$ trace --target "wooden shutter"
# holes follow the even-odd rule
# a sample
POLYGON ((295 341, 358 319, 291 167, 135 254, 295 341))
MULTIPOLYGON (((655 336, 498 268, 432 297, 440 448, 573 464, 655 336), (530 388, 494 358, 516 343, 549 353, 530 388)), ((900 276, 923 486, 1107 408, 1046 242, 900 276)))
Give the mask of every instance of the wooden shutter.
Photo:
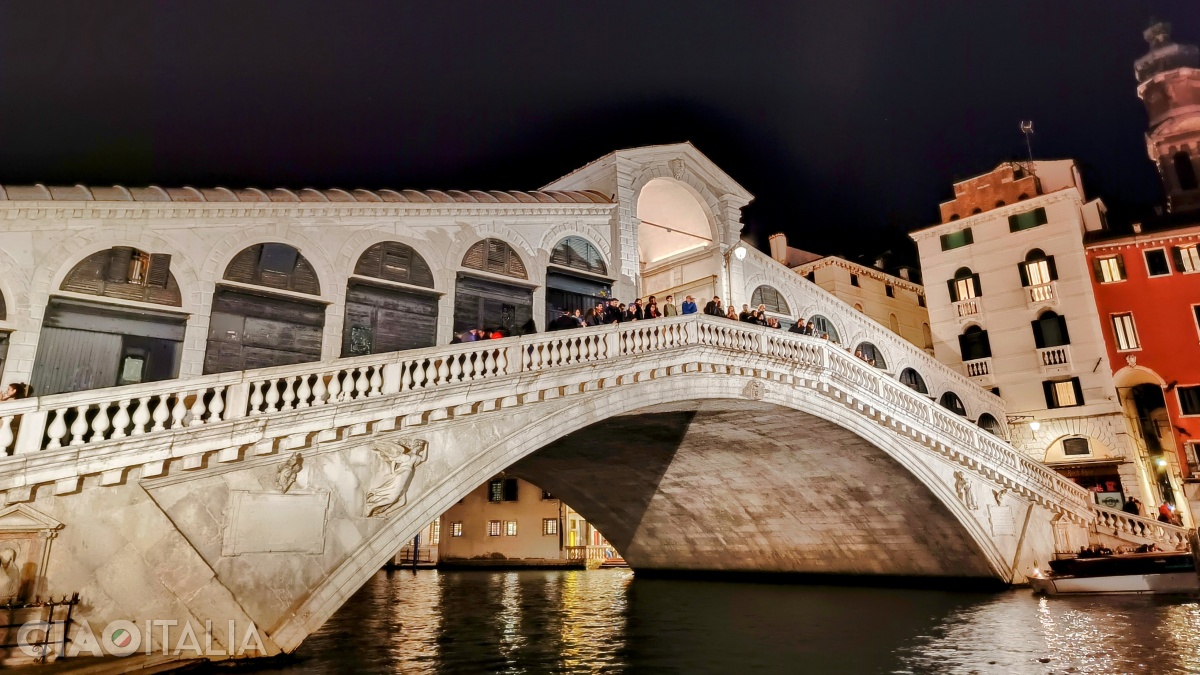
POLYGON ((1048 408, 1050 409, 1059 408, 1054 389, 1054 382, 1050 381, 1042 381, 1045 400, 1048 408))
POLYGON ((1082 392, 1081 382, 1079 378, 1077 377, 1071 379, 1075 393, 1076 405, 1080 406, 1084 405, 1084 398, 1082 392))
POLYGON ((1178 246, 1174 246, 1172 249, 1172 256, 1174 263, 1176 272, 1182 273, 1186 271, 1184 265, 1182 252, 1182 248, 1178 246))
POLYGON ((1027 266, 1027 263, 1023 262, 1018 264, 1019 275, 1021 282, 1022 287, 1028 287, 1030 283, 1027 266))
POLYGON ((1041 320, 1031 320, 1031 326, 1035 342, 1035 347, 1040 349, 1045 347, 1045 339, 1042 331, 1041 320))
POLYGON ((1046 210, 1045 208, 1037 208, 1034 212, 1034 218, 1037 225, 1042 225, 1048 222, 1046 210))
POLYGON ((982 297, 982 290, 981 286, 980 277, 978 273, 976 273, 971 276, 973 283, 976 297, 982 297))
POLYGON ((950 234, 944 234, 940 236, 940 246, 943 251, 949 250, 953 247, 950 246, 950 234))
POLYGON ((1116 257, 1117 265, 1121 280, 1127 279, 1124 262, 1123 254, 1118 254, 1116 257))
POLYGON ((161 288, 166 288, 170 274, 169 269, 171 258, 171 254, 150 254, 148 269, 146 273, 146 285, 150 287, 161 288))
POLYGON ((964 245, 968 245, 973 244, 973 237, 972 228, 967 227, 963 231, 964 245))
POLYGON ((950 300, 952 302, 958 302, 959 298, 957 294, 956 283, 956 279, 948 279, 947 283, 950 300))
POLYGON ((1061 333, 1062 340, 1060 344, 1065 345, 1070 344, 1070 339, 1067 327, 1065 316, 1059 315, 1057 319, 1061 333))
POLYGON ((127 283, 129 270, 134 250, 130 247, 114 247, 110 250, 109 261, 106 277, 106 281, 114 283, 127 283))
POLYGON ((518 481, 514 478, 508 478, 510 479, 505 479, 503 487, 503 497, 504 501, 518 501, 518 481))
POLYGON ((1048 256, 1046 259, 1049 272, 1050 279, 1054 281, 1058 279, 1058 276, 1054 256, 1048 256))

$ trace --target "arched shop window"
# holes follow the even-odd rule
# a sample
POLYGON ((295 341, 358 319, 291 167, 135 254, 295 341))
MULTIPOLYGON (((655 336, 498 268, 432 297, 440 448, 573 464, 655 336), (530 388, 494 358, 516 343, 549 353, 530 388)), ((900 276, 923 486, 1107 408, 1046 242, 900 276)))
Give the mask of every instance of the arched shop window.
POLYGON ((251 246, 238 253, 227 266, 222 279, 242 285, 219 284, 214 295, 204 367, 204 373, 216 373, 315 361, 320 359, 326 304, 315 297, 308 299, 297 295, 320 296, 320 284, 312 265, 295 247, 282 243, 265 243, 251 246), (276 292, 289 291, 290 295, 276 292))
POLYGON ((899 381, 919 393, 927 395, 928 393, 927 385, 920 374, 912 368, 905 368, 900 374, 899 381))
POLYGON ((564 311, 585 313, 596 305, 605 303, 612 295, 612 282, 604 277, 607 273, 607 267, 599 250, 584 238, 576 236, 568 236, 558 243, 551 252, 546 278, 546 295, 545 318, 547 326, 564 311))
POLYGON ((478 242, 469 248, 462 262, 462 267, 475 270, 483 271, 493 274, 521 279, 528 279, 526 268, 519 255, 511 246, 502 240, 489 238, 478 242))
POLYGON ((51 295, 43 318, 31 380, 34 393, 43 395, 170 379, 178 376, 186 316, 178 308, 182 305, 180 288, 170 270, 171 255, 118 246, 94 253, 76 264, 64 278, 59 290, 72 295, 51 295), (149 309, 144 305, 161 305, 163 310, 149 309), (95 296, 94 300, 78 296, 95 296))
POLYGON ((815 331, 824 335, 828 335, 829 340, 836 343, 840 343, 840 337, 832 321, 821 315, 814 315, 808 319, 814 324, 815 331))
POLYGON ((475 328, 503 335, 518 335, 533 330, 533 287, 527 284, 513 283, 471 273, 475 271, 522 280, 528 279, 527 270, 518 253, 503 240, 489 238, 476 243, 469 248, 462 262, 463 272, 458 273, 455 289, 454 332, 458 334, 475 328))
POLYGON ((343 326, 342 357, 407 350, 433 346, 436 342, 439 293, 435 292, 433 272, 424 258, 411 247, 399 242, 392 241, 375 244, 364 251, 355 265, 354 274, 348 282, 343 326))
POLYGON ((765 305, 767 311, 779 314, 790 314, 789 306, 783 296, 773 287, 766 285, 760 285, 753 291, 750 303, 752 309, 756 309, 760 304, 765 305))
POLYGON ((966 411, 965 406, 960 398, 953 391, 948 391, 943 394, 939 400, 939 404, 944 408, 962 416, 966 416, 966 411))
POLYGON ((887 370, 887 365, 883 355, 874 344, 867 342, 862 342, 853 350, 856 356, 877 368, 887 370))
POLYGON ((997 419, 989 413, 982 413, 977 420, 977 425, 981 428, 996 436, 1001 436, 1001 426, 997 419))
POLYGON ((576 236, 568 236, 559 242, 550 253, 550 264, 557 266, 573 269, 593 274, 606 275, 608 270, 603 257, 597 248, 584 238, 576 236))

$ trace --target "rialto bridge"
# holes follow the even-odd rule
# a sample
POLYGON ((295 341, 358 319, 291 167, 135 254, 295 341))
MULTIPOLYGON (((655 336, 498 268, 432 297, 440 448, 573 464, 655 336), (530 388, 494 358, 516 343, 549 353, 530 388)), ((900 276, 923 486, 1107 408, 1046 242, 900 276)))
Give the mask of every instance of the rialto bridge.
POLYGON ((422 527, 488 478, 505 470, 552 490, 605 532, 634 569, 976 578, 1018 583, 1057 549, 1074 548, 1098 534, 1176 546, 1184 531, 1097 507, 1086 491, 1009 446, 1002 401, 756 250, 734 255, 746 192, 688 144, 616 152, 534 193, 6 188, 0 239, 9 342, 5 380, 32 378, 36 397, 0 404, 0 494, 0 561, 10 597, 81 594, 77 617, 99 626, 114 620, 254 624, 270 653, 294 650, 422 527), (782 316, 821 317, 831 340, 696 315, 542 334, 546 309, 603 295, 721 295, 737 306, 768 288, 782 316), (518 329, 531 321, 539 333, 447 345, 463 327, 518 329), (886 357, 879 369, 851 355, 864 342, 886 357), (949 391, 961 401, 965 416, 936 404, 949 391))

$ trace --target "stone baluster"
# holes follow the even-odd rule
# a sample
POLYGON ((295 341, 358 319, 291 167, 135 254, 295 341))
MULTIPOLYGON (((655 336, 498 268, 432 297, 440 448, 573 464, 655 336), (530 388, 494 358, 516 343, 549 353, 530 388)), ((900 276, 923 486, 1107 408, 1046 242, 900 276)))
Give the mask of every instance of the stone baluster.
POLYGON ((359 367, 353 370, 353 382, 354 390, 351 394, 348 387, 347 390, 352 399, 358 399, 365 398, 369 389, 369 384, 365 367, 359 367))
POLYGON ((110 420, 107 409, 107 406, 102 404, 98 408, 97 413, 93 419, 91 425, 92 434, 89 439, 89 442, 100 442, 105 440, 105 433, 110 429, 110 420))
POLYGON ((130 399, 121 399, 118 403, 118 409, 112 421, 113 427, 111 438, 122 438, 127 436, 130 422, 130 416, 128 410, 130 399))
POLYGON ((84 435, 88 429, 88 425, 86 419, 87 405, 79 405, 75 407, 76 416, 70 427, 70 431, 72 435, 70 442, 72 446, 84 444, 84 435))
POLYGON ((225 409, 225 395, 226 385, 218 385, 213 388, 213 397, 209 405, 209 422, 217 422, 222 420, 222 413, 225 409))
POLYGON ((272 378, 267 380, 266 387, 264 412, 275 412, 279 410, 280 394, 277 384, 280 380, 272 378))
POLYGON ((168 402, 169 394, 162 394, 158 396, 158 404, 154 409, 152 416, 155 424, 150 431, 161 431, 165 429, 165 423, 169 417, 169 409, 168 402))
POLYGON ((318 406, 325 404, 328 391, 325 381, 325 376, 318 373, 312 386, 312 406, 318 406))
POLYGON ((53 449, 62 447, 62 440, 68 431, 65 422, 65 416, 67 408, 61 408, 52 412, 54 418, 47 429, 47 434, 48 438, 47 449, 53 449))
POLYGON ((204 423, 204 415, 206 411, 206 404, 204 400, 206 389, 201 388, 196 391, 192 405, 190 409, 191 418, 188 423, 189 426, 200 425, 204 423))
POLYGON ((431 359, 426 362, 425 386, 435 386, 441 382, 439 376, 440 368, 444 365, 440 359, 431 359))
POLYGON ((185 401, 186 397, 182 391, 176 398, 176 400, 171 412, 170 428, 179 428, 184 426, 184 419, 188 413, 188 408, 185 401))
POLYGON ((12 423, 14 416, 11 415, 3 417, 0 421, 0 452, 7 453, 12 445, 14 440, 14 436, 12 428, 12 423))
POLYGON ((496 370, 497 366, 497 360, 495 355, 496 351, 489 349, 482 354, 483 370, 481 375, 486 376, 493 374, 496 370))
POLYGON ((250 414, 257 414, 263 412, 262 407, 264 403, 264 390, 266 386, 266 382, 260 382, 252 383, 251 387, 252 391, 249 402, 250 410, 250 414))
POLYGON ((342 371, 334 371, 331 376, 328 385, 328 394, 327 401, 331 403, 335 403, 339 402, 342 389, 341 379, 342 371))
POLYGON ((133 427, 132 434, 136 436, 146 433, 150 418, 149 404, 150 396, 138 397, 138 404, 133 416, 133 427))
MULTIPOLYGON (((312 376, 308 375, 301 375, 299 381, 297 395, 296 408, 308 408, 311 404, 312 389, 309 383, 312 376)), ((320 374, 316 378, 320 380, 320 374)))
POLYGON ((456 354, 450 357, 449 372, 449 377, 452 382, 457 382, 462 380, 464 376, 463 368, 461 362, 463 355, 460 354, 456 354))
POLYGON ((283 386, 280 409, 282 411, 291 410, 294 408, 296 399, 295 386, 298 376, 279 378, 283 386))

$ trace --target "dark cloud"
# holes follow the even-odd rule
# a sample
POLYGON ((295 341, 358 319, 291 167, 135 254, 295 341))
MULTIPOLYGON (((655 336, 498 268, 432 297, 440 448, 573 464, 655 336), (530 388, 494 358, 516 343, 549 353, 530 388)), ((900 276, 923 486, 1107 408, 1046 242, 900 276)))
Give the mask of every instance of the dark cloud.
POLYGON ((833 2, 630 2, 588 3, 474 2, 238 2, 1 2, 0 10, 0 182, 23 182, 356 187, 533 188, 616 148, 690 139, 758 197, 745 216, 753 236, 783 230, 800 246, 828 252, 869 251, 903 242, 903 231, 932 222, 953 181, 1025 152, 1018 122, 1034 119, 1036 155, 1079 159, 1088 188, 1121 210, 1157 200, 1157 180, 1143 146, 1144 114, 1136 97, 1131 62, 1146 50, 1140 33, 1154 13, 1173 22, 1180 41, 1200 42, 1200 6, 1192 0, 1011 0, 1001 3, 864 0, 833 2))

